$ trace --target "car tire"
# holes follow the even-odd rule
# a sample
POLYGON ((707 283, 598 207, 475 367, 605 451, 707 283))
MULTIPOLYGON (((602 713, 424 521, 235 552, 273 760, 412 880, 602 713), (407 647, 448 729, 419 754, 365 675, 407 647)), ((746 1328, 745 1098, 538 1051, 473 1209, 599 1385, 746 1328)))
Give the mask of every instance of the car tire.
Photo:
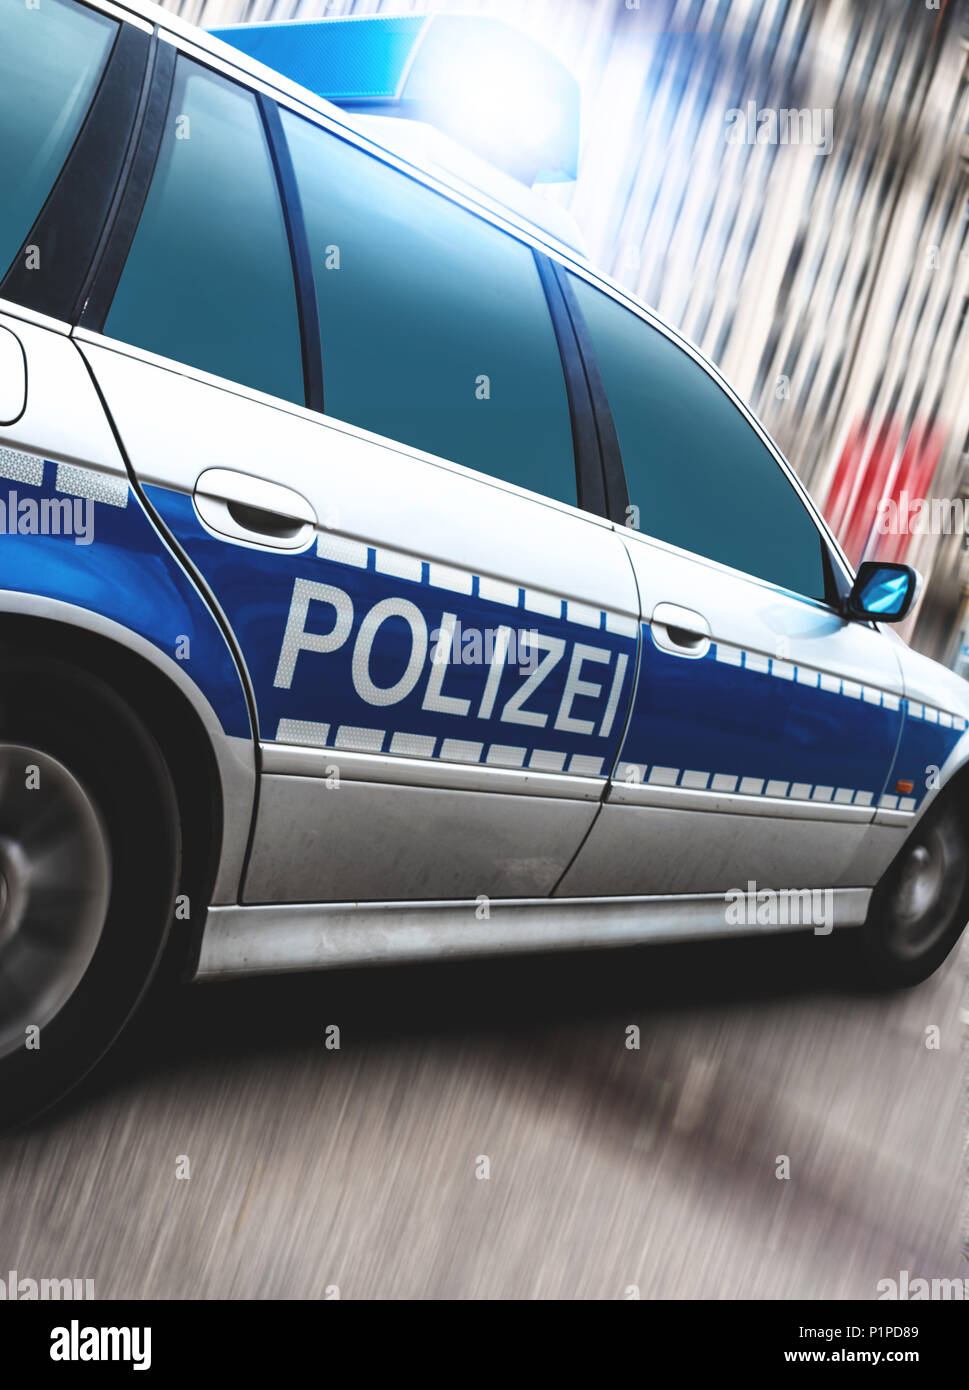
POLYGON ((0 1130, 16 1127, 50 1106, 75 1085, 110 1047, 133 1013, 158 968, 171 925, 181 860, 177 799, 158 743, 104 681, 48 656, 18 656, 0 648, 0 1130))
POLYGON ((939 799, 920 821, 874 890, 865 924, 855 935, 856 965, 863 982, 886 988, 906 987, 923 981, 941 965, 958 941, 969 916, 969 828, 965 812, 953 796, 939 799))

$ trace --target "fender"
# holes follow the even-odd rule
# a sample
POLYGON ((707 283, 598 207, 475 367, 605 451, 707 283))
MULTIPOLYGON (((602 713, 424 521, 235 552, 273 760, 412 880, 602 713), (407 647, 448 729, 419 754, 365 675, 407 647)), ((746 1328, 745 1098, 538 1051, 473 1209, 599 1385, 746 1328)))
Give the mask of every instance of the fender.
POLYGON ((223 795, 223 837, 213 893, 214 901, 235 901, 256 799, 257 756, 244 673, 212 607, 152 519, 133 487, 103 406, 83 358, 64 325, 23 308, 2 303, 0 323, 20 346, 26 370, 21 413, 0 428, 0 612, 56 621, 104 637, 158 669, 182 693, 198 717, 213 752, 223 795))
POLYGON ((95 502, 91 545, 68 534, 24 534, 11 525, 10 495, 17 493, 14 515, 30 516, 20 505, 25 499, 39 502, 55 488, 56 464, 23 454, 38 482, 7 485, 5 532, 0 538, 0 612, 55 620, 108 638, 158 668, 184 695, 200 719, 213 751, 221 783, 224 811, 223 840, 212 901, 236 901, 255 800, 256 776, 255 744, 244 687, 231 650, 207 604, 161 538, 134 492, 126 488, 124 504, 116 490, 112 502, 95 502))
POLYGON ((876 819, 881 824, 904 824, 910 828, 922 818, 936 800, 969 765, 969 684, 941 664, 909 648, 896 633, 892 634, 901 668, 905 691, 905 716, 893 768, 885 791, 892 792, 901 784, 912 783, 911 797, 915 808, 903 793, 898 795, 898 810, 881 809, 876 819), (915 815, 900 815, 902 811, 914 809, 915 815))

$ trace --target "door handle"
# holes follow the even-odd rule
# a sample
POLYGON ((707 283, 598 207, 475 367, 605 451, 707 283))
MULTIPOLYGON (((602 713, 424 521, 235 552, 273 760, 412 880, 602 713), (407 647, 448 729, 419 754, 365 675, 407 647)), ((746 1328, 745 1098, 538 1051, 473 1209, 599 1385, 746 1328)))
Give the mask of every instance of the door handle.
POLYGON ((225 504, 230 516, 241 529, 278 540, 289 540, 298 534, 305 523, 279 512, 267 510, 233 500, 226 500, 225 504))
POLYGON ((315 511, 307 499, 293 489, 268 480, 229 469, 213 468, 204 471, 196 482, 193 498, 198 515, 210 528, 223 535, 286 550, 302 550, 312 540, 317 520, 315 511))
POLYGON ((693 658, 699 658, 706 655, 711 646, 711 632, 709 624, 700 614, 674 604, 664 602, 656 605, 649 622, 654 640, 659 647, 678 655, 693 658))

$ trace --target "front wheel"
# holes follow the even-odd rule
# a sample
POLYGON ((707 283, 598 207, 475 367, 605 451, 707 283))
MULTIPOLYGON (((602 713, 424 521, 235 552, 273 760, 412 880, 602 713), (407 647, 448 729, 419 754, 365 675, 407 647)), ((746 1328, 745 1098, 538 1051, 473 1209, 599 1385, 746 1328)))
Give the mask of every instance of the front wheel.
POLYGON ((81 1079, 117 1037, 153 976, 168 934, 180 862, 177 805, 169 773, 154 739, 105 683, 53 659, 20 657, 0 649, 0 1129, 18 1125, 49 1106, 81 1079))
POLYGON ((875 889, 866 922, 858 932, 858 944, 862 976, 869 981, 890 987, 917 984, 935 971, 955 946, 969 917, 969 876, 967 819, 958 803, 950 796, 939 801, 923 817, 875 889))

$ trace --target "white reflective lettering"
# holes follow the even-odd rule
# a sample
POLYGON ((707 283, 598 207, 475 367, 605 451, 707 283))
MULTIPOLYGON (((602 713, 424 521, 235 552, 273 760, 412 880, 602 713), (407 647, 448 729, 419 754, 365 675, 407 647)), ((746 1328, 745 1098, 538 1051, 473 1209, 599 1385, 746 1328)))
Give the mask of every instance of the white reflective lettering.
POLYGON ((579 734, 593 734, 594 722, 574 717, 571 712, 573 701, 578 696, 598 698, 602 693, 602 686, 594 682, 582 680, 580 676, 582 665, 586 662, 608 663, 612 655, 607 649, 576 643, 573 649, 569 670, 555 722, 555 728, 560 731, 579 734))
POLYGON ((394 704, 405 698, 413 689, 423 668, 427 651, 427 628, 422 614, 414 604, 404 599, 389 598, 379 602, 369 611, 361 624, 353 652, 352 676, 355 689, 358 695, 369 704, 383 706, 394 704), (409 624, 411 635, 411 647, 405 671, 395 684, 386 688, 377 686, 370 677, 370 656, 374 640, 381 625, 391 617, 401 617, 409 624))
POLYGON ((547 653, 536 669, 511 696, 504 706, 500 717, 501 721, 544 728, 548 719, 545 714, 523 709, 523 702, 533 694, 562 658, 566 645, 565 640, 535 632, 522 634, 528 645, 547 653))
POLYGON ((299 651, 331 652, 340 648, 346 640, 352 627, 353 605, 350 596, 344 591, 330 585, 298 578, 295 582, 274 684, 277 688, 291 688, 299 651), (334 609, 334 625, 328 634, 322 634, 305 632, 306 619, 311 601, 329 603, 334 609))
POLYGON ((496 631, 488 675, 478 713, 479 718, 487 719, 491 718, 501 679, 505 669, 506 659, 512 631, 508 626, 499 626, 496 631))
POLYGON ((599 737, 606 737, 610 734, 616 711, 628 661, 626 653, 620 653, 617 658, 616 666, 605 712, 599 730, 599 737))

